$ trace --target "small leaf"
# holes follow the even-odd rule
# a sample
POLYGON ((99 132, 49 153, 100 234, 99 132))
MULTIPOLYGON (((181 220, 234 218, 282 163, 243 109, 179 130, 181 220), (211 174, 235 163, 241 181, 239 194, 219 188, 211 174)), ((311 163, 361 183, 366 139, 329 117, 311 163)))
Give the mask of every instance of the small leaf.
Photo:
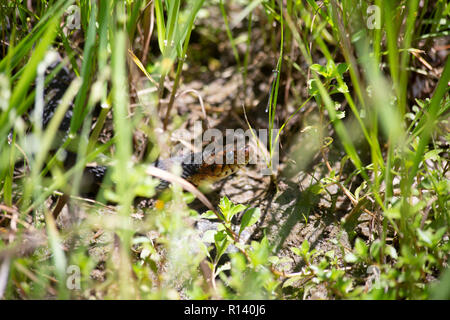
POLYGON ((321 65, 317 64, 312 64, 310 67, 311 70, 315 71, 323 76, 326 76, 327 75, 327 71, 325 67, 321 65))
POLYGON ((392 219, 400 219, 401 215, 399 208, 388 208, 384 213, 385 216, 392 219))
POLYGON ((231 216, 230 218, 234 216, 236 214, 247 209, 247 206, 240 204, 233 206, 232 207, 230 211, 231 211, 231 216))
POLYGON ((198 242, 197 244, 200 250, 200 252, 204 252, 202 253, 211 260, 212 260, 207 244, 206 246, 205 243, 201 242, 198 242))
POLYGON ((436 243, 439 242, 447 231, 447 228, 445 227, 441 227, 440 229, 436 230, 435 235, 434 233, 434 238, 436 241, 436 243))
POLYGON ((220 273, 224 271, 231 270, 231 263, 229 262, 226 263, 218 267, 215 273, 216 276, 220 274, 220 273))
POLYGON ((151 253, 150 249, 148 248, 143 248, 140 254, 140 258, 143 259, 147 258, 151 253))
POLYGON ((308 188, 308 192, 309 191, 314 194, 318 194, 316 195, 323 193, 324 191, 323 185, 319 183, 317 183, 313 185, 308 188))
POLYGON ((301 256, 301 252, 299 248, 293 247, 290 248, 290 249, 295 255, 300 256, 301 256))
POLYGON ((349 67, 347 63, 339 63, 337 66, 336 70, 338 74, 342 77, 343 74, 347 71, 348 71, 349 67))
POLYGON ((335 255, 335 254, 334 250, 330 250, 326 252, 325 255, 327 257, 331 259, 333 259, 335 255))
POLYGON ((432 240, 432 233, 428 230, 424 231, 420 229, 417 229, 417 233, 420 240, 426 244, 428 245, 432 245, 433 241, 432 240))
POLYGON ((206 219, 217 219, 217 215, 211 210, 209 210, 207 211, 200 216, 201 218, 206 219))
POLYGON ((393 246, 389 245, 387 245, 385 249, 386 254, 390 256, 391 258, 396 259, 398 258, 398 255, 396 250, 393 246))
POLYGON ((362 258, 366 258, 368 253, 368 248, 364 241, 359 238, 358 237, 355 241, 355 251, 358 256, 362 258))
POLYGON ((221 232, 217 232, 214 236, 214 240, 217 252, 215 259, 217 262, 220 258, 225 252, 228 247, 229 243, 227 235, 225 231, 219 231, 221 232))
POLYGON ((187 192, 183 193, 183 203, 184 201, 187 205, 188 204, 194 201, 196 197, 191 193, 190 192, 187 192))
POLYGON ((443 153, 443 149, 435 149, 430 151, 429 150, 426 154, 425 153, 424 160, 430 159, 434 161, 437 161, 439 159, 439 155, 442 151, 443 153))
POLYGON ((358 261, 358 257, 355 254, 351 253, 347 253, 344 258, 347 263, 356 263, 358 261))
POLYGON ((214 243, 215 241, 215 235, 217 232, 217 230, 206 230, 208 231, 204 232, 202 239, 202 242, 209 243, 214 243))
POLYGON ((332 60, 328 60, 326 66, 326 77, 331 77, 335 72, 336 67, 334 61, 332 60))
POLYGON ((219 205, 220 210, 222 213, 224 217, 226 222, 230 222, 231 219, 233 215, 231 208, 233 204, 232 203, 226 196, 222 198, 219 205))
POLYGON ((372 243, 372 244, 370 248, 370 253, 373 258, 378 259, 379 259, 381 248, 381 241, 378 239, 372 243))
POLYGON ((341 119, 345 118, 345 111, 337 111, 336 114, 336 119, 341 119))
POLYGON ((290 286, 294 286, 296 282, 297 282, 303 278, 305 276, 299 275, 290 278, 283 282, 283 283, 282 287, 285 288, 290 286))
POLYGON ((220 202, 219 207, 221 210, 222 211, 228 211, 230 209, 231 203, 229 199, 226 196, 222 198, 220 202))
POLYGON ((242 218, 240 226, 239 235, 241 234, 244 229, 251 226, 257 222, 260 218, 261 214, 261 212, 259 208, 251 208, 245 212, 242 218))
POLYGON ((343 84, 339 84, 337 87, 337 90, 342 93, 347 93, 349 92, 348 85, 347 87, 346 83, 341 83, 343 84))
POLYGON ((305 239, 302 243, 301 247, 301 251, 303 255, 306 255, 309 251, 310 247, 308 241, 305 239))
POLYGON ((120 198, 115 192, 110 189, 105 189, 104 192, 105 199, 112 202, 120 202, 120 198))
POLYGON ((355 191, 355 197, 356 201, 359 201, 359 197, 361 190, 365 189, 366 185, 366 183, 364 180, 363 183, 358 187, 357 188, 355 191))
POLYGON ((149 183, 142 183, 136 186, 135 190, 134 191, 135 195, 138 196, 142 197, 151 198, 154 194, 155 196, 155 188, 159 183, 156 179, 156 183, 154 183, 155 181, 155 179, 150 179, 153 180, 149 183))
POLYGON ((309 94, 313 96, 317 96, 319 93, 319 87, 318 87, 316 79, 310 79, 308 82, 308 90, 309 94))

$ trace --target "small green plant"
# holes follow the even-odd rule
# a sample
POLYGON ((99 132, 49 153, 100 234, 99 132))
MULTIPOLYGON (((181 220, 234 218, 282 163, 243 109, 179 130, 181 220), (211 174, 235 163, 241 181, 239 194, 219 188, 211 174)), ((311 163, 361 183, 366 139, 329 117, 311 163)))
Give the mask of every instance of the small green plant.
MULTIPOLYGON (((212 274, 213 287, 219 291, 221 295, 228 298, 251 299, 255 299, 275 297, 275 290, 278 284, 271 272, 269 257, 272 249, 266 237, 264 237, 260 242, 252 241, 250 245, 239 242, 239 237, 249 228, 259 220, 261 215, 259 208, 249 208, 241 204, 234 205, 227 197, 223 197, 220 202, 219 206, 220 212, 220 223, 215 230, 206 231, 202 240, 213 244, 214 254, 208 251, 207 256, 209 260, 208 264, 211 270, 212 274), (239 213, 245 210, 236 229, 231 220, 239 213), (221 263, 221 258, 228 253, 231 261, 225 263, 221 263), (222 281, 222 285, 218 286, 215 282, 215 277, 219 277, 222 281), (232 275, 226 275, 226 270, 232 275), (233 231, 234 228, 237 232, 233 231)), ((217 219, 216 213, 208 211, 200 217, 208 219, 217 219)))

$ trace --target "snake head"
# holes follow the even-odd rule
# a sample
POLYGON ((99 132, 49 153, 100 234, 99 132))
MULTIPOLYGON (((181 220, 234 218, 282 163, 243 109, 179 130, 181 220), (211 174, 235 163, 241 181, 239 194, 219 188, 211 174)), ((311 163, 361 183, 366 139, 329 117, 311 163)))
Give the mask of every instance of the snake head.
POLYGON ((196 185, 198 185, 204 182, 212 183, 220 180, 236 172, 241 168, 248 164, 249 160, 250 160, 251 150, 250 146, 246 145, 243 146, 235 144, 229 144, 219 151, 215 150, 208 155, 204 157, 203 161, 196 173, 187 178, 189 181, 196 185))

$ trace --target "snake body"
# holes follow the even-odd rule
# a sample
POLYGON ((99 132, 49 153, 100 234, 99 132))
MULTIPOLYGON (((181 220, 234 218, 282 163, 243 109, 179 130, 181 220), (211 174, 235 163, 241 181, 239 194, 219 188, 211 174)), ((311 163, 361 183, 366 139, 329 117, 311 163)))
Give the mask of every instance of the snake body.
MULTIPOLYGON (((243 152, 243 158, 238 156, 239 152, 236 144, 232 144, 211 152, 205 153, 199 152, 157 160, 152 165, 158 168, 166 171, 170 171, 173 165, 181 165, 181 178, 186 180, 197 186, 203 183, 213 183, 226 177, 236 172, 248 163, 250 155, 250 150, 248 146, 238 149, 243 152), (201 162, 195 162, 194 159, 201 159, 201 162)), ((48 125, 54 114, 66 90, 70 84, 73 78, 67 67, 63 66, 49 83, 44 92, 47 101, 44 107, 42 119, 44 128, 48 125)), ((81 192, 85 195, 96 194, 106 174, 108 166, 87 166, 83 173, 82 189, 81 192)), ((66 113, 59 127, 59 131, 63 133, 67 133, 70 127, 70 123, 73 115, 73 105, 71 105, 66 113)), ((66 162, 66 166, 70 167, 74 165, 76 160, 76 155, 71 154, 66 162)), ((163 190, 169 185, 169 181, 161 180, 156 190, 163 190)), ((47 70, 47 74, 58 65, 61 61, 57 61, 50 66, 47 70)))
MULTIPOLYGON (((167 171, 171 171, 172 167, 178 164, 181 168, 181 173, 180 177, 186 180, 196 186, 206 183, 210 184, 223 179, 235 173, 248 163, 250 156, 250 149, 247 145, 243 149, 243 153, 244 159, 239 159, 236 145, 226 145, 223 150, 215 151, 205 154, 201 152, 195 153, 189 153, 183 156, 176 156, 165 159, 160 159, 151 164, 157 168, 167 171), (202 156, 202 161, 199 163, 192 163, 195 156, 202 156)), ((83 173, 82 194, 87 196, 96 194, 107 173, 108 167, 99 165, 100 166, 90 166, 86 167, 83 173)), ((160 179, 160 183, 155 187, 159 191, 163 190, 169 186, 170 182, 160 179)))

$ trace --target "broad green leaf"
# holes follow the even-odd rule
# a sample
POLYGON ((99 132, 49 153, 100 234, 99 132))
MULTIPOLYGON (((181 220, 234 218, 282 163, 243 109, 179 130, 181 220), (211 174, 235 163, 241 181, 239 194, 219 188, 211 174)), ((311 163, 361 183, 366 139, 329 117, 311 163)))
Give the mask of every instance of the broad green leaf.
POLYGON ((305 255, 309 252, 310 247, 309 243, 306 239, 302 242, 301 248, 301 252, 304 256, 305 255))
POLYGON ((354 248, 357 255, 362 258, 366 258, 368 253, 368 248, 364 241, 359 238, 358 237, 355 241, 355 246, 354 248))
POLYGON ((229 243, 228 237, 225 231, 218 231, 214 236, 214 240, 217 252, 216 254, 215 261, 218 261, 220 258, 225 252, 228 247, 229 243))
POLYGON ((318 64, 312 64, 310 67, 310 69, 317 72, 323 76, 327 76, 327 72, 326 67, 323 66, 318 64))
POLYGON ((239 234, 240 235, 244 229, 251 226, 257 222, 260 218, 261 214, 261 212, 259 208, 251 208, 245 212, 242 218, 240 227, 239 234))
POLYGON ((398 255, 396 250, 393 246, 389 245, 386 245, 385 248, 385 253, 391 257, 391 258, 396 259, 398 258, 398 255))

